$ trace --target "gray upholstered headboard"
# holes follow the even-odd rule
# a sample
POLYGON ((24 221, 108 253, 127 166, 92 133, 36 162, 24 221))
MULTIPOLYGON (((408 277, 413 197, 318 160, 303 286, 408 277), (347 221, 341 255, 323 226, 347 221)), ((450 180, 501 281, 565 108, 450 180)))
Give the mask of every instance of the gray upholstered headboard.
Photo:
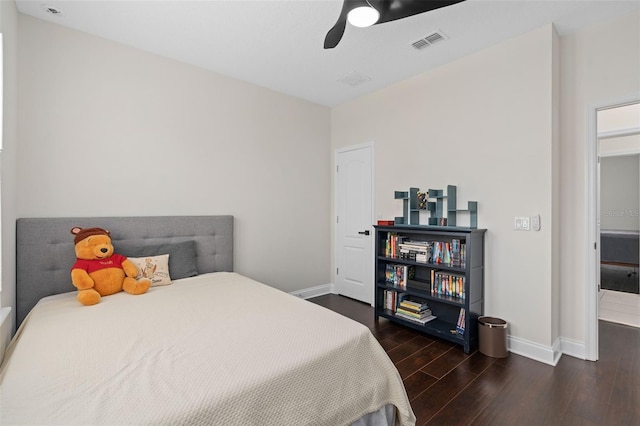
POLYGON ((233 216, 223 216, 115 217, 83 218, 22 218, 17 220, 16 239, 17 252, 16 279, 16 306, 17 324, 20 324, 27 314, 42 297, 75 290, 70 277, 70 269, 76 260, 72 235, 69 231, 74 227, 100 227, 110 231, 114 247, 118 249, 118 242, 165 243, 174 243, 191 240, 195 240, 198 273, 225 271, 233 271, 233 216))

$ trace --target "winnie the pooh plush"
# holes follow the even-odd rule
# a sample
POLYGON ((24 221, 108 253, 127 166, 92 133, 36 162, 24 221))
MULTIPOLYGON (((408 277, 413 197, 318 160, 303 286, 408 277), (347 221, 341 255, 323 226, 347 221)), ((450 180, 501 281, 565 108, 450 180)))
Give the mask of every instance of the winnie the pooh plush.
POLYGON ((75 252, 78 259, 71 270, 72 283, 79 291, 77 298, 84 305, 93 305, 99 303, 102 296, 106 296, 122 291, 135 295, 144 293, 150 288, 150 281, 146 279, 135 280, 138 273, 136 265, 122 255, 114 253, 114 248, 112 244, 109 231, 101 228, 85 228, 75 227, 70 230, 74 236, 75 252))

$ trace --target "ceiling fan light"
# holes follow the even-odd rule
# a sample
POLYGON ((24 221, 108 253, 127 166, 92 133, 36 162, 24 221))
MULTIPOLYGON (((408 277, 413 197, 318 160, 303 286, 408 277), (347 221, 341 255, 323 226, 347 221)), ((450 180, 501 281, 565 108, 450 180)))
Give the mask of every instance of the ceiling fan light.
POLYGON ((378 20, 380 16, 378 11, 372 7, 368 6, 361 6, 353 9, 348 13, 347 18, 349 23, 357 27, 366 27, 374 25, 378 20))

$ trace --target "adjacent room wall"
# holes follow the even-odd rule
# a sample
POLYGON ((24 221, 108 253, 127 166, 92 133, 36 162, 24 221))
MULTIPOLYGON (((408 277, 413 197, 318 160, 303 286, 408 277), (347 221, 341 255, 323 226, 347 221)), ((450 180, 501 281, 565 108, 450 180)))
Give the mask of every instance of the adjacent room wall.
POLYGON ((330 283, 330 110, 324 107, 70 29, 19 14, 19 112, 18 191, 17 215, 23 217, 182 215, 234 214, 235 218, 235 270, 288 292, 330 283))
POLYGON ((552 233, 552 178, 554 143, 554 30, 550 25, 492 47, 367 96, 334 108, 332 112, 332 140, 334 149, 350 145, 373 141, 375 145, 375 214, 377 219, 390 219, 401 214, 401 203, 392 197, 395 190, 442 188, 451 183, 458 186, 458 203, 465 205, 467 201, 478 200, 478 227, 487 228, 485 260, 485 314, 502 318, 509 322, 509 333, 514 339, 550 348, 553 344, 552 313, 552 260, 553 254, 552 233), (529 216, 540 213, 542 228, 539 232, 514 231, 514 216, 529 216))
POLYGON ((640 163, 638 155, 628 155, 624 156, 601 157, 600 167, 601 179, 601 230, 636 231, 640 230, 640 219, 639 215, 640 209, 640 180, 639 167, 640 163))

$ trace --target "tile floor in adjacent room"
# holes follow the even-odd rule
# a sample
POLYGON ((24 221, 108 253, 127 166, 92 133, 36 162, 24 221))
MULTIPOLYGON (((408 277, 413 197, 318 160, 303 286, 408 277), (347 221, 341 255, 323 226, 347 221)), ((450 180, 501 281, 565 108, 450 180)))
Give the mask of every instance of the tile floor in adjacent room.
POLYGON ((601 290, 599 295, 600 299, 599 306, 599 319, 606 321, 627 325, 640 328, 640 295, 631 293, 607 290, 601 290))

